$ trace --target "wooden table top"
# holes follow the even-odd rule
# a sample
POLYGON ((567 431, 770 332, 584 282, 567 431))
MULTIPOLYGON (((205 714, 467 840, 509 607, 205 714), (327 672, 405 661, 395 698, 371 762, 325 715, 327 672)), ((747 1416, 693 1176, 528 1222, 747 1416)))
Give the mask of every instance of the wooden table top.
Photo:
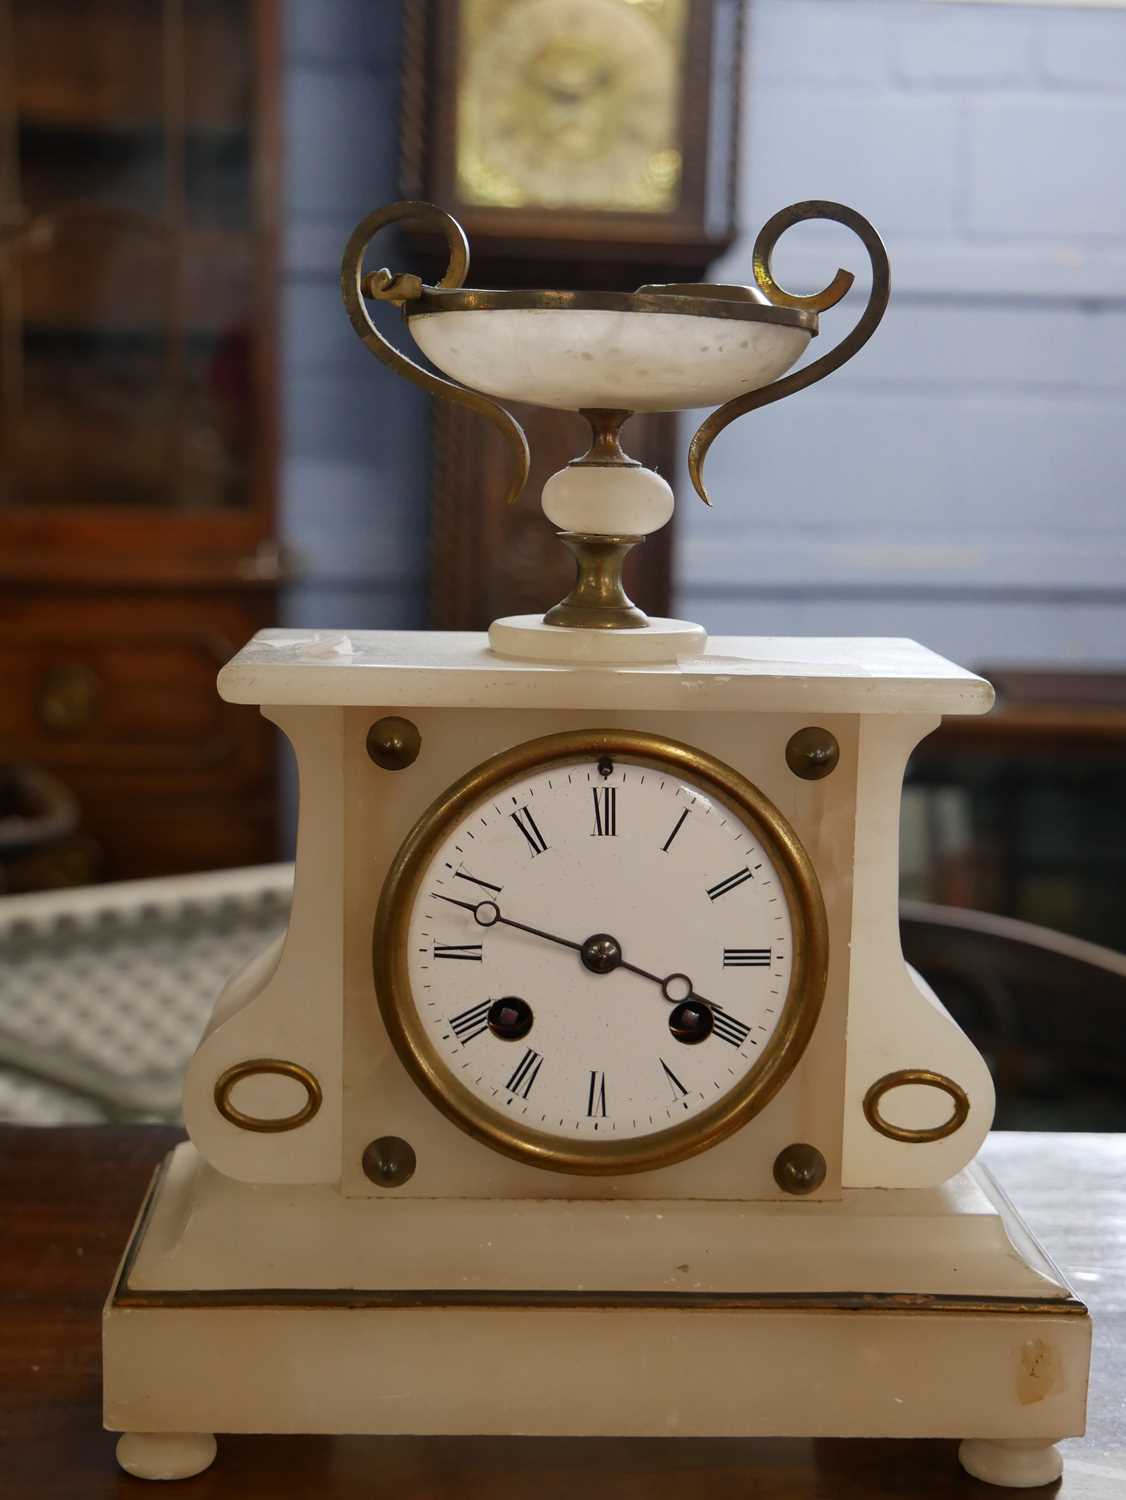
MULTIPOLYGON (((176 1487, 176 1496, 338 1500, 379 1495, 435 1500, 486 1496, 494 1500, 693 1500, 856 1500, 856 1496, 975 1500, 1006 1493, 972 1480, 959 1469, 954 1441, 279 1437, 226 1436, 213 1469, 176 1487)), ((121 1127, 39 1130, 0 1127, 0 1493, 8 1500, 139 1500, 144 1482, 124 1476, 114 1461, 114 1437, 101 1431, 99 1313, 151 1171, 179 1133, 163 1127, 121 1127)), ((1061 1500, 1126 1500, 1126 1136, 997 1134, 988 1143, 985 1156, 1034 1230, 1089 1303, 1096 1322, 1088 1437, 1064 1443, 1065 1473, 1060 1486, 1025 1492, 1061 1500)))

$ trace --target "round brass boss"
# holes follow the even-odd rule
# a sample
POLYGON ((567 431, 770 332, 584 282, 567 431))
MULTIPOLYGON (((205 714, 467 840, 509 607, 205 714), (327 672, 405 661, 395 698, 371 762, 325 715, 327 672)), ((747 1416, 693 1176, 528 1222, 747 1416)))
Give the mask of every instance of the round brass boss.
POLYGON ((383 1136, 374 1140, 365 1148, 362 1158, 362 1168, 368 1179, 380 1187, 393 1188, 405 1184, 414 1174, 417 1162, 415 1152, 408 1142, 398 1136, 383 1136))
POLYGON ((373 974, 378 1003, 390 1039, 415 1083, 438 1109, 473 1138, 516 1160, 550 1170, 587 1175, 609 1175, 665 1167, 705 1150, 738 1129, 762 1109, 789 1077, 806 1047, 820 1012, 826 980, 828 945, 824 905, 814 869, 789 823, 757 787, 725 763, 687 744, 646 733, 614 729, 590 729, 555 734, 525 742, 486 761, 452 784, 417 821, 396 856, 383 887, 373 931, 373 974), (475 806, 527 775, 548 768, 605 757, 659 765, 672 775, 682 776, 724 804, 748 826, 776 868, 793 927, 791 977, 776 1030, 745 1077, 696 1117, 646 1136, 625 1140, 571 1140, 523 1124, 478 1099, 455 1075, 423 1026, 411 987, 407 960, 409 925, 423 876, 442 841, 475 806))
POLYGON ((798 731, 788 740, 785 753, 787 764, 794 775, 807 780, 820 780, 832 773, 839 761, 839 744, 832 732, 817 726, 810 726, 798 731))
POLYGON ((863 1103, 865 1117, 873 1129, 888 1138, 905 1143, 925 1143, 941 1140, 955 1133, 967 1119, 970 1111, 970 1102, 965 1090, 955 1081, 944 1075, 926 1069, 903 1069, 885 1075, 874 1083, 866 1093, 863 1103), (953 1110, 948 1120, 935 1127, 913 1129, 894 1125, 883 1116, 879 1107, 884 1095, 893 1089, 907 1085, 919 1085, 933 1087, 946 1093, 953 1102, 953 1110))
POLYGON ((322 1090, 315 1076, 299 1064, 279 1059, 252 1059, 233 1065, 222 1073, 215 1084, 214 1101, 221 1115, 230 1123, 242 1129, 263 1133, 281 1132, 299 1128, 317 1115, 323 1101, 322 1090), (230 1097, 235 1085, 247 1078, 264 1074, 271 1074, 290 1078, 302 1085, 307 1093, 305 1103, 291 1115, 280 1117, 260 1117, 247 1114, 236 1107, 230 1097))
POLYGON ((807 1143, 793 1143, 782 1150, 777 1156, 773 1165, 773 1177, 779 1188, 792 1195, 803 1196, 816 1191, 823 1183, 827 1174, 827 1165, 823 1154, 815 1147, 807 1143))
POLYGON ((407 768, 417 759, 421 746, 421 737, 417 726, 410 720, 397 716, 385 716, 371 725, 366 738, 367 753, 373 762, 383 769, 395 771, 407 768))

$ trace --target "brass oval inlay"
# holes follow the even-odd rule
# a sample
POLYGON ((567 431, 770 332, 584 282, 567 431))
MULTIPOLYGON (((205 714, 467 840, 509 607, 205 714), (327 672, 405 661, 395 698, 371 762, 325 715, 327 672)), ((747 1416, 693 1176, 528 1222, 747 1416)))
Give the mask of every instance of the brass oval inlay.
POLYGON ((968 1117, 970 1110, 969 1097, 958 1083, 946 1076, 927 1069, 904 1069, 887 1074, 872 1084, 864 1098, 863 1107, 865 1116, 872 1128, 887 1138, 906 1143, 925 1143, 944 1139, 957 1131, 968 1117), (936 1088, 947 1094, 953 1102, 953 1110, 948 1120, 935 1127, 913 1129, 894 1125, 883 1116, 879 1107, 884 1095, 893 1089, 908 1085, 919 1085, 936 1088))
POLYGON ((323 1101, 322 1090, 315 1076, 299 1064, 279 1059, 252 1059, 233 1065, 224 1071, 215 1084, 214 1098, 217 1109, 228 1122, 242 1129, 264 1133, 282 1132, 296 1129, 305 1124, 317 1114, 323 1101), (231 1101, 232 1090, 240 1081, 263 1074, 271 1074, 289 1078, 303 1085, 307 1097, 301 1108, 290 1115, 274 1118, 249 1115, 238 1109, 231 1101))

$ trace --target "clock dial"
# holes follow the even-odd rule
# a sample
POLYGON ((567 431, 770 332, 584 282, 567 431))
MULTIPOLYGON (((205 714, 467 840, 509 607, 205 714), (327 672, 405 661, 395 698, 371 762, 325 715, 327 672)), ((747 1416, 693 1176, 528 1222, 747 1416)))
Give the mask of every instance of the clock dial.
POLYGON ((681 173, 679 89, 686 14, 685 0, 467 0, 462 9, 462 74, 459 88, 458 185, 463 202, 504 207, 537 206, 660 212, 676 206, 681 173))
POLYGON ((472 774, 427 815, 408 841, 385 890, 376 942, 377 987, 391 1035, 412 1072, 446 1112, 505 1151, 569 1170, 621 1170, 676 1159, 708 1144, 760 1108, 795 1062, 815 1020, 823 959, 819 895, 798 843, 775 810, 742 778, 699 752, 651 737, 607 731, 549 737, 472 774))

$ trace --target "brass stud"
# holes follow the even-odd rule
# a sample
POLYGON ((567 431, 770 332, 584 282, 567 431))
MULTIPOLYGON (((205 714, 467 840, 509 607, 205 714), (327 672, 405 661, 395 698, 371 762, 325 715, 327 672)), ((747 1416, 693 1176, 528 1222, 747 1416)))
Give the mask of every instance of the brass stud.
POLYGON ((362 1159, 363 1170, 368 1179, 379 1187, 392 1188, 405 1184, 414 1174, 416 1167, 416 1155, 409 1143, 397 1136, 383 1136, 372 1141, 364 1151, 362 1159))
POLYGON ((395 771, 407 768, 418 758, 421 745, 421 737, 418 728, 413 722, 399 716, 387 716, 375 722, 368 731, 366 743, 367 752, 372 761, 382 769, 395 771))
POLYGON ((807 1143, 793 1143, 779 1153, 773 1164, 773 1174, 776 1184, 785 1192, 799 1197, 816 1191, 823 1183, 827 1172, 826 1159, 818 1149, 807 1143))
POLYGON ((838 765, 840 753, 838 742, 832 732, 820 727, 810 726, 798 731, 788 741, 785 752, 787 764, 795 775, 806 780, 819 780, 829 775, 838 765))

